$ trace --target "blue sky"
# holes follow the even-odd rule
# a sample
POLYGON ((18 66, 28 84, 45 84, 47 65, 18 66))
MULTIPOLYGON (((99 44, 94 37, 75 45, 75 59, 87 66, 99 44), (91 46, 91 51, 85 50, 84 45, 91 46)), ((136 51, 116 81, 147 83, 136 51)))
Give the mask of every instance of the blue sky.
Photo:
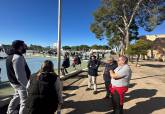
MULTIPOLYGON (((57 6, 58 0, 0 0, 0 43, 6 44, 10 44, 13 40, 20 39, 25 41, 28 45, 30 44, 34 44, 46 46, 52 45, 53 43, 57 41, 57 6)), ((102 41, 96 39, 94 34, 90 32, 89 28, 91 23, 93 22, 93 18, 92 13, 98 8, 100 4, 100 0, 63 0, 62 9, 62 45, 78 45, 85 44, 90 45, 97 44, 99 45, 106 44, 106 40, 102 40, 102 41)), ((139 35, 152 34, 161 34, 165 33, 165 23, 156 28, 155 30, 149 33, 140 28, 139 33, 141 34, 139 35)))

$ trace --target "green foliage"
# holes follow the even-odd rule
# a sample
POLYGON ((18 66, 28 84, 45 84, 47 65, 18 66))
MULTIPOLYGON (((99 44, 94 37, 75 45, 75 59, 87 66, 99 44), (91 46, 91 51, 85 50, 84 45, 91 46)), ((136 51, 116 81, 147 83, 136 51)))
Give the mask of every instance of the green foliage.
POLYGON ((101 5, 93 14, 94 18, 94 22, 91 24, 90 28, 91 32, 95 34, 97 39, 101 39, 105 37, 109 39, 108 40, 110 45, 110 47, 114 47, 118 46, 119 47, 121 42, 125 49, 128 46, 130 41, 133 40, 137 40, 138 38, 138 30, 139 26, 143 28, 147 31, 152 31, 155 27, 163 22, 165 18, 165 7, 164 9, 165 4, 164 0, 114 0, 102 0, 102 4, 101 5))
POLYGON ((63 50, 71 50, 71 47, 69 46, 63 46, 63 48, 62 46, 63 50))
POLYGON ((134 44, 130 45, 129 46, 126 52, 128 55, 147 55, 147 51, 152 48, 153 42, 148 40, 141 39, 139 40, 134 44))
POLYGON ((91 48, 87 45, 81 45, 79 46, 72 46, 70 47, 72 51, 87 51, 91 48))
POLYGON ((93 45, 92 44, 91 49, 97 49, 97 50, 101 49, 105 50, 109 49, 109 47, 105 45, 93 45))
POLYGON ((49 50, 51 48, 47 47, 46 48, 38 45, 32 45, 32 44, 27 48, 30 50, 35 50, 40 51, 49 50))
POLYGON ((87 45, 80 45, 79 48, 81 50, 87 51, 91 48, 87 45))

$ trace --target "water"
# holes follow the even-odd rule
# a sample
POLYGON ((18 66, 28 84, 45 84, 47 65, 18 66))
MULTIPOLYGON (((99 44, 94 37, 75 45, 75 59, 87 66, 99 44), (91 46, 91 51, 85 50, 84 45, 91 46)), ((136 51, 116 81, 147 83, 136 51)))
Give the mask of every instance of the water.
MULTIPOLYGON (((36 72, 40 69, 41 65, 44 61, 48 59, 48 58, 41 57, 36 57, 34 58, 26 58, 27 63, 31 71, 31 73, 35 73, 36 72)), ((4 81, 8 81, 6 70, 6 60, 4 59, 2 60, 0 60, 0 62, 1 74, 0 75, 2 83, 4 81)), ((48 60, 52 60, 54 64, 54 68, 57 68, 57 60, 54 58, 49 58, 50 59, 48 60)))

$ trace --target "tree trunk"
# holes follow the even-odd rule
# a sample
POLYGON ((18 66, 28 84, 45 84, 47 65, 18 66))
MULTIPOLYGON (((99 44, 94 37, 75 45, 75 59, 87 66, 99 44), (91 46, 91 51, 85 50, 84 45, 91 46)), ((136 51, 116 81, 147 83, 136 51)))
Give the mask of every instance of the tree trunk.
POLYGON ((154 59, 153 49, 151 49, 151 59, 154 59))
POLYGON ((138 62, 140 57, 140 55, 137 55, 136 64, 136 68, 138 66, 138 62))
POLYGON ((121 48, 120 53, 121 55, 125 55, 125 50, 126 46, 125 43, 126 45, 124 38, 122 38, 121 43, 121 48))
POLYGON ((126 28, 126 32, 125 39, 126 46, 125 48, 127 51, 129 44, 129 28, 126 28))

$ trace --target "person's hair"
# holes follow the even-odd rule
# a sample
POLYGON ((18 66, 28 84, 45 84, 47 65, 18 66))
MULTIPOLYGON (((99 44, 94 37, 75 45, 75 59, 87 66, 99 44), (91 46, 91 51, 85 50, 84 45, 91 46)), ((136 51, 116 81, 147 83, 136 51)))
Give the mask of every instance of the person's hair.
POLYGON ((20 40, 16 40, 12 42, 12 48, 16 50, 18 50, 21 46, 25 45, 24 41, 20 40))
POLYGON ((123 55, 119 56, 121 57, 125 64, 129 63, 128 62, 128 57, 127 57, 123 55))
POLYGON ((41 77, 43 73, 50 73, 56 76, 58 75, 54 72, 54 67, 53 62, 49 60, 45 60, 41 67, 41 68, 37 73, 37 79, 39 79, 40 75, 41 77))

